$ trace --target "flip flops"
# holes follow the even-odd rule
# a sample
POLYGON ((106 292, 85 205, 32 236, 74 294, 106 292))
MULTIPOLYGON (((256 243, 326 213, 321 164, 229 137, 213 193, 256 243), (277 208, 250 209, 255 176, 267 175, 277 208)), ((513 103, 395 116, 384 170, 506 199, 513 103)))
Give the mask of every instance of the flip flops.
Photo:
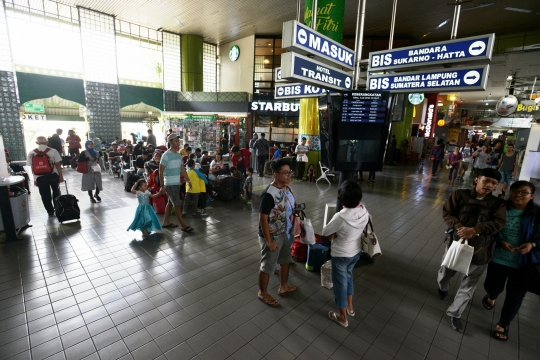
POLYGON ((492 310, 494 308, 495 304, 495 303, 492 305, 490 305, 489 301, 488 303, 489 295, 486 294, 482 300, 482 304, 484 308, 488 310, 492 310))
POLYGON ((492 333, 493 338, 494 338, 500 341, 507 341, 508 339, 508 338, 509 326, 505 327, 503 331, 495 330, 492 333))
POLYGON ((334 311, 330 311, 328 314, 329 318, 333 321, 340 325, 341 326, 345 328, 349 326, 348 322, 346 323, 344 323, 340 321, 339 320, 336 313, 334 311))
POLYGON ((162 228, 173 228, 178 227, 178 225, 173 223, 171 223, 167 225, 162 225, 162 228))
POLYGON ((269 294, 267 298, 261 297, 263 296, 258 296, 258 299, 263 302, 267 305, 271 307, 275 307, 279 305, 279 302, 270 296, 269 297, 269 294))
POLYGON ((188 233, 193 231, 194 229, 192 227, 188 226, 186 228, 182 228, 180 229, 184 232, 188 232, 188 233))
POLYGON ((287 291, 283 292, 278 292, 279 297, 280 296, 284 296, 297 290, 297 287, 293 285, 289 285, 287 289, 287 291))
POLYGON ((346 309, 348 315, 352 317, 356 316, 355 315, 355 311, 350 312, 348 308, 347 307, 347 311, 346 309))

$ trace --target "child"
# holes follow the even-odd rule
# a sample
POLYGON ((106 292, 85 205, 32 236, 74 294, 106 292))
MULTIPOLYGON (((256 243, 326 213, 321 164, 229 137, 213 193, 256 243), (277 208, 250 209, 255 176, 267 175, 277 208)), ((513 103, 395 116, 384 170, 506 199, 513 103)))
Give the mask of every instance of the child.
POLYGON ((159 194, 151 194, 148 189, 146 180, 140 178, 133 186, 131 189, 132 193, 137 195, 138 202, 139 204, 136 210, 135 217, 133 221, 127 230, 141 230, 143 234, 143 237, 147 237, 151 231, 157 230, 161 230, 162 228, 161 224, 154 210, 150 204, 149 199, 154 198, 159 196, 159 194))
POLYGON ((313 164, 311 164, 308 169, 307 174, 308 182, 314 182, 315 180, 315 169, 313 164))
POLYGON ((245 194, 245 198, 246 204, 251 205, 252 191, 252 179, 253 169, 254 168, 250 167, 245 171, 247 176, 245 180, 244 186, 245 194))
POLYGON ((197 216, 198 215, 196 210, 198 205, 198 200, 199 196, 202 191, 200 186, 199 179, 206 179, 202 173, 199 170, 195 169, 195 161, 192 159, 188 159, 187 165, 189 169, 187 173, 192 185, 190 189, 187 190, 186 196, 184 202, 184 207, 183 211, 186 215, 190 207, 190 203, 192 203, 194 208, 192 215, 197 216))
POLYGON ((205 210, 207 203, 207 192, 206 185, 208 181, 204 175, 203 173, 201 177, 203 178, 199 177, 199 181, 200 191, 198 202, 198 215, 201 216, 207 216, 209 215, 205 210))
POLYGON ((230 168, 231 174, 232 178, 233 176, 234 182, 234 197, 235 199, 239 197, 241 192, 242 186, 243 181, 244 183, 244 177, 242 173, 235 167, 234 166, 230 168))

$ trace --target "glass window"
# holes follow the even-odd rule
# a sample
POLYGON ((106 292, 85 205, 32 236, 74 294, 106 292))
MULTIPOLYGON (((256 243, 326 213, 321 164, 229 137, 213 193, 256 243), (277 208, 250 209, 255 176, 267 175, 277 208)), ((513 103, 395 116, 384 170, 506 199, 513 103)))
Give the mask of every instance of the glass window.
POLYGON ((206 92, 217 92, 217 46, 212 44, 203 43, 203 90, 206 92))

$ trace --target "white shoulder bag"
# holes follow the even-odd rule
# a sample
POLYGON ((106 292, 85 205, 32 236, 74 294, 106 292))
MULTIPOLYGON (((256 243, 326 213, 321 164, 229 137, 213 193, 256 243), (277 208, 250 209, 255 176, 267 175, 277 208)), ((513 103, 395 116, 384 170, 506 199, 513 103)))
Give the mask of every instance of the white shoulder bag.
POLYGON ((463 273, 463 274, 468 275, 469 268, 471 263, 474 252, 474 247, 468 245, 467 240, 461 238, 457 241, 453 241, 446 253, 443 260, 441 266, 444 266, 451 270, 463 273))

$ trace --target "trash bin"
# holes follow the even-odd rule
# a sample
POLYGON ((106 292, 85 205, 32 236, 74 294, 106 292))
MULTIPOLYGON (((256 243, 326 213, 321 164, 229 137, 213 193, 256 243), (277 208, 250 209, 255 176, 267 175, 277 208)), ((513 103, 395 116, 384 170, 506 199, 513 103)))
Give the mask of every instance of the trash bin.
MULTIPOLYGON (((30 221, 30 217, 28 201, 28 195, 27 190, 19 187, 12 186, 9 190, 15 194, 10 197, 11 206, 15 225, 16 230, 26 227, 30 221)), ((0 216, 0 232, 5 230, 2 218, 0 216)))

